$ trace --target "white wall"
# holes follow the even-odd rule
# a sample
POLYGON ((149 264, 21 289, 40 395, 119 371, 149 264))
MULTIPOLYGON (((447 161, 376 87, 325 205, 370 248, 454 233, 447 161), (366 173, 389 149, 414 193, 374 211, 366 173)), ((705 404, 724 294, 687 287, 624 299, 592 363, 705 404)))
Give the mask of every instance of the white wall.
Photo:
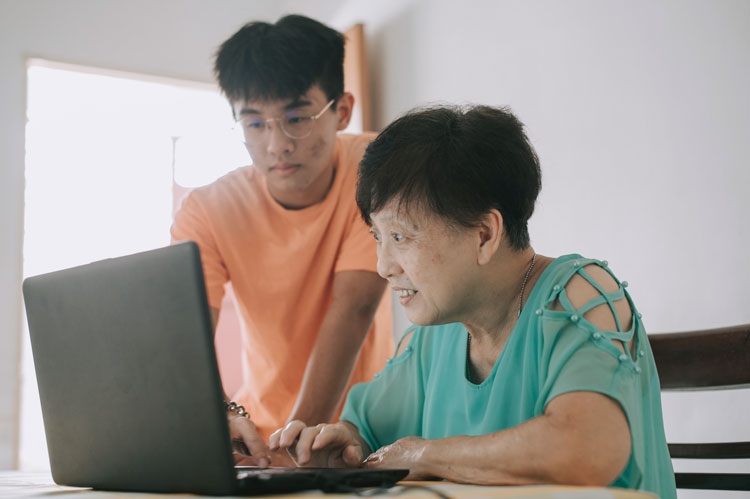
POLYGON ((543 189, 531 227, 532 243, 538 251, 551 256, 571 252, 608 259, 619 276, 632 284, 630 288, 652 332, 725 325, 750 321, 750 260, 746 259, 750 241, 750 5, 744 0, 603 1, 599 0, 535 1, 472 0, 468 2, 384 0, 373 6, 366 0, 349 0, 333 20, 340 26, 355 20, 365 21, 371 55, 376 125, 382 126, 414 104, 444 101, 509 105, 526 124, 543 164, 543 189))
MULTIPOLYGON (((56 61, 159 76, 206 82, 213 82, 211 70, 212 56, 219 44, 248 20, 275 20, 281 13, 297 11, 297 1, 197 0, 0 0, 0 138, 0 470, 16 466, 15 450, 18 422, 19 341, 23 317, 20 289, 22 274, 25 97, 26 58, 35 57, 56 61)), ((328 16, 338 4, 338 0, 318 0, 311 15, 328 16)))
MULTIPOLYGON (((542 161, 543 190, 530 226, 533 248, 550 257, 573 252, 608 260, 621 279, 625 279, 650 332, 666 332, 750 322, 750 87, 750 2, 743 0, 643 0, 613 1, 591 0, 472 0, 460 3, 453 0, 348 0, 331 21, 339 27, 364 21, 371 55, 375 124, 381 127, 411 106, 438 101, 509 105, 525 123, 542 161)), ((691 438, 750 439, 750 390, 741 390, 734 399, 725 395, 666 394, 663 400, 668 439, 687 440, 691 438), (713 417, 721 422, 708 434, 702 426, 713 417)), ((750 472, 750 462, 734 463, 734 468, 750 472)), ((700 492, 680 492, 680 497, 700 497, 700 492)), ((693 468, 689 463, 675 462, 678 469, 693 468)), ((401 314, 401 327, 409 324, 401 314)))
MULTIPOLYGON (((511 106, 525 123, 542 160, 544 188, 531 227, 534 249, 549 256, 572 252, 608 259, 621 278, 630 281, 630 290, 651 332, 727 325, 750 321, 750 167, 750 3, 745 0, 604 1, 600 0, 471 0, 467 2, 414 0, 335 0, 321 4, 298 1, 285 3, 287 10, 308 13, 343 29, 364 21, 369 48, 374 123, 380 127, 415 104, 437 101, 472 102, 511 106)), ((29 56, 210 82, 210 57, 217 44, 248 18, 276 19, 280 8, 275 1, 190 1, 0 0, 0 209, 0 372, 0 380, 13 380, 21 316, 20 300, 23 170, 24 57, 29 56)), ((8 442, 13 439, 15 383, 0 382, 0 468, 9 466, 8 442)), ((668 418, 668 431, 692 431, 679 417, 668 418)), ((668 400, 666 410, 688 411, 679 402, 668 400)), ((750 434, 747 424, 727 426, 750 434)), ((747 414, 748 403, 738 408, 747 414)))

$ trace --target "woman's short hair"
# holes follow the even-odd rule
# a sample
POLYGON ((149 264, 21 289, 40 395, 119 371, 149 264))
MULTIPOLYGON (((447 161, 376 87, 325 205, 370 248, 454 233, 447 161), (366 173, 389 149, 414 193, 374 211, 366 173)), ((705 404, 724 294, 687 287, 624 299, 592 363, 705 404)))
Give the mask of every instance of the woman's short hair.
POLYGON ((254 100, 259 101, 294 99, 304 94, 316 82, 330 100, 337 98, 344 92, 343 66, 345 38, 343 34, 317 21, 301 15, 288 15, 280 19, 274 24, 263 22, 252 22, 245 25, 221 45, 215 57, 214 72, 221 89, 230 102, 254 100))
POLYGON ((491 209, 497 209, 503 216, 504 229, 512 247, 519 250, 528 247, 530 243, 527 224, 541 188, 541 172, 538 157, 524 131, 524 125, 506 108, 473 105, 469 106, 439 106, 414 109, 393 122, 368 146, 360 166, 356 199, 364 220, 370 225, 372 213, 377 212, 394 199, 400 210, 425 209, 435 213, 450 223, 474 228, 491 209))

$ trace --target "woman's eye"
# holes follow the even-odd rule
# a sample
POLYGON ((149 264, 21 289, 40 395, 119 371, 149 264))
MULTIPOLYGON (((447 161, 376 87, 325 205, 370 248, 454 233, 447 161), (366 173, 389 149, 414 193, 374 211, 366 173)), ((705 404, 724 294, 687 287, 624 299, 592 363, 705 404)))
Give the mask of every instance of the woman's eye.
POLYGON ((380 238, 379 234, 375 233, 376 232, 371 231, 371 234, 376 241, 377 242, 381 241, 380 240, 380 238))
POLYGON ((393 240, 397 242, 401 242, 403 239, 403 235, 398 233, 393 233, 392 236, 393 240))

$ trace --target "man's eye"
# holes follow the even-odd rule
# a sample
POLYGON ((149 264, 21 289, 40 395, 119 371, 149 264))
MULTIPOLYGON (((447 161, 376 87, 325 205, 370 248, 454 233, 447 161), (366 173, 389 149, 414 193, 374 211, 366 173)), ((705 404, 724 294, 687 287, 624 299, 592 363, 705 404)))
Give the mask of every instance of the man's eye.
POLYGON ((288 124, 292 125, 299 124, 303 122, 307 119, 307 117, 301 116, 291 115, 293 116, 287 116, 286 120, 288 124))
POLYGON ((401 242, 403 239, 403 235, 398 233, 393 233, 392 236, 393 240, 397 242, 401 242))
POLYGON ((380 238, 379 234, 376 233, 371 231, 371 234, 376 241, 376 242, 380 242, 380 238))
POLYGON ((246 129, 253 130, 261 129, 261 128, 265 127, 265 122, 261 120, 245 120, 244 122, 244 126, 246 129))

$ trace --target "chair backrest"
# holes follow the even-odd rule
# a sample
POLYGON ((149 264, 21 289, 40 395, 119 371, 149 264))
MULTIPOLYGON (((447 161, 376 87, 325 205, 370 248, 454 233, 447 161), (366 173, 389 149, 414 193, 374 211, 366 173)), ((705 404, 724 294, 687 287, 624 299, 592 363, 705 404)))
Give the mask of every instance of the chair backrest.
MULTIPOLYGON (((718 390, 750 387, 750 324, 705 330, 649 335, 649 341, 654 354, 662 390, 718 390)), ((670 454, 673 458, 698 459, 750 459, 750 442, 721 442, 717 443, 669 443, 670 454)), ((677 488, 688 489, 735 490, 750 490, 750 473, 693 473, 675 472, 677 488)))

